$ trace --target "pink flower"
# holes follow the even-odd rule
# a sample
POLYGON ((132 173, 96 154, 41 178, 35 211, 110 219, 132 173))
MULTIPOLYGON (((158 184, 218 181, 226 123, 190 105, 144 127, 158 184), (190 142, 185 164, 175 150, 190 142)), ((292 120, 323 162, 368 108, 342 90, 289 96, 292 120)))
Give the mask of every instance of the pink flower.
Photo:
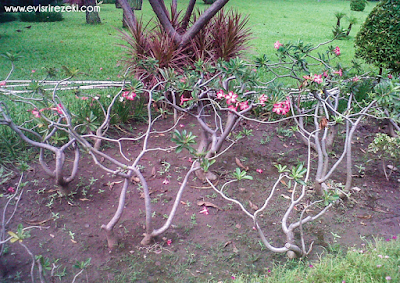
POLYGON ((360 79, 356 76, 357 77, 353 77, 352 80, 354 82, 360 81, 358 80, 360 79))
POLYGON ((58 104, 57 107, 50 108, 50 110, 54 110, 55 111, 59 114, 62 115, 63 113, 61 104, 58 104))
POLYGON ((206 206, 205 207, 204 205, 203 210, 202 209, 199 213, 206 215, 210 214, 209 213, 209 212, 206 206))
POLYGON ((31 72, 34 73, 37 71, 33 69, 31 72))
POLYGON ((103 70, 102 66, 101 68, 100 66, 100 70, 103 70))
POLYGON ((6 81, 1 81, 0 83, 0 87, 5 86, 6 86, 6 81))
POLYGON ((119 78, 122 76, 119 74, 116 76, 119 78))
POLYGON ((219 90, 216 95, 217 95, 217 98, 220 99, 224 98, 225 96, 224 92, 222 91, 224 90, 219 90))
POLYGON ((391 241, 391 239, 389 238, 387 238, 386 241, 391 241))
POLYGON ((132 101, 136 97, 136 93, 129 91, 125 91, 123 92, 122 93, 122 97, 132 101))
POLYGON ((397 236, 393 236, 392 239, 395 240, 397 239, 397 236))
POLYGON ((262 103, 264 105, 267 100, 268 100, 268 96, 264 94, 262 94, 259 98, 260 103, 262 103))
POLYGON ((257 228, 254 226, 251 228, 256 231, 257 231, 257 228))
POLYGON ((169 246, 172 244, 172 240, 170 239, 168 239, 166 243, 167 243, 168 247, 169 246))
POLYGON ((342 76, 342 69, 339 69, 339 71, 335 71, 334 74, 339 74, 339 76, 342 76))
POLYGON ((378 268, 382 267, 382 265, 377 265, 377 269, 378 268))
POLYGON ((228 106, 229 109, 235 111, 237 111, 237 104, 236 106, 232 104, 228 106))
POLYGON ((186 126, 183 124, 179 124, 179 125, 180 128, 184 128, 186 126))
POLYGON ((227 104, 235 103, 237 102, 236 98, 237 100, 238 95, 231 91, 224 97, 227 99, 227 104))
POLYGON ((88 100, 88 97, 79 97, 76 95, 75 97, 78 99, 84 100, 88 100))
POLYGON ((392 74, 388 74, 388 78, 391 79, 393 78, 392 74))
POLYGON ((311 268, 315 267, 311 264, 308 266, 311 268))
POLYGON ((383 258, 383 256, 382 255, 378 255, 379 258, 383 258))
POLYGON ((249 108, 251 106, 248 105, 248 101, 244 101, 246 102, 240 102, 239 104, 240 110, 245 110, 249 108))
POLYGON ((385 279, 388 281, 392 279, 390 276, 386 276, 385 279))
POLYGON ((278 41, 277 40, 274 44, 274 48, 278 50, 282 45, 283 47, 283 44, 278 41))
POLYGON ((287 99, 286 101, 275 104, 274 103, 273 110, 271 110, 277 114, 282 115, 286 115, 290 110, 290 101, 287 99))
POLYGON ((271 273, 271 270, 269 269, 268 268, 267 273, 271 273))
POLYGON ((233 280, 235 280, 236 279, 234 275, 232 275, 231 278, 233 280))
POLYGON ((12 187, 10 187, 6 190, 10 193, 14 193, 15 191, 16 190, 12 187))
POLYGON ((180 99, 180 105, 182 105, 187 101, 189 101, 193 99, 191 98, 186 98, 182 95, 180 99))
POLYGON ((307 75, 302 77, 306 80, 311 80, 312 79, 311 76, 310 76, 307 75))
POLYGON ((261 175, 263 172, 263 170, 259 168, 257 170, 256 168, 256 172, 260 173, 261 175))
POLYGON ((163 184, 167 185, 168 183, 169 185, 169 180, 165 179, 164 178, 163 184))
POLYGON ((31 112, 34 116, 36 118, 40 118, 40 113, 36 108, 32 110, 29 110, 29 112, 31 112))
POLYGON ((324 71, 323 74, 324 77, 328 77, 328 75, 326 71, 324 71))
POLYGON ((337 45, 335 49, 334 48, 334 53, 338 56, 341 54, 340 49, 337 45))
POLYGON ((313 80, 315 82, 319 84, 321 84, 323 82, 322 75, 319 75, 315 74, 313 80))
POLYGON ((186 81, 186 77, 182 77, 184 78, 180 78, 179 80, 181 83, 185 83, 186 81))
POLYGON ((190 163, 193 163, 193 161, 191 157, 189 157, 188 160, 190 163))

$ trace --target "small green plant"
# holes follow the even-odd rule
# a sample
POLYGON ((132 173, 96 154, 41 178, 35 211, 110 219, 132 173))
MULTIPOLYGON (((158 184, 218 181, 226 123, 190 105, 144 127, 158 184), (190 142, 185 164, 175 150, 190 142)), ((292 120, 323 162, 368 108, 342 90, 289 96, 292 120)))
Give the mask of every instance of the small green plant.
POLYGON ((249 175, 247 175, 247 172, 243 170, 242 172, 240 169, 241 168, 236 168, 235 172, 233 173, 233 177, 240 181, 241 180, 253 180, 253 177, 249 175))
POLYGON ((190 145, 196 144, 196 136, 194 136, 191 132, 187 133, 184 129, 181 133, 177 130, 174 131, 174 136, 171 140, 177 144, 176 153, 180 153, 183 149, 187 149, 190 153, 195 153, 196 150, 190 145))
POLYGON ((193 215, 192 213, 191 219, 191 223, 192 225, 196 225, 197 223, 197 217, 195 213, 193 215))

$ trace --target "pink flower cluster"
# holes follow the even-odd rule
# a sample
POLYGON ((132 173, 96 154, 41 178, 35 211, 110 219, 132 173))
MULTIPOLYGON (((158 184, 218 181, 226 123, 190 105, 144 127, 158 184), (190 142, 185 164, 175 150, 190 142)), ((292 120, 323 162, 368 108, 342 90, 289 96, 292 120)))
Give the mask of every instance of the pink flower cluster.
POLYGON ((338 56, 341 54, 340 48, 337 46, 336 46, 333 52, 338 56))
POLYGON ((131 91, 126 91, 122 92, 122 97, 132 101, 136 97, 136 93, 135 93, 131 91))
POLYGON ((282 115, 286 115, 290 110, 290 100, 288 97, 285 101, 277 103, 273 105, 273 110, 271 110, 277 114, 282 115))
POLYGON ((283 44, 278 41, 277 40, 274 44, 274 48, 278 50, 282 45, 283 47, 283 44))
POLYGON ((228 94, 225 94, 223 90, 219 90, 216 95, 217 95, 217 99, 220 99, 225 98, 229 109, 236 111, 239 106, 240 110, 245 110, 249 108, 248 101, 241 102, 237 101, 238 95, 232 91, 229 91, 228 94))
POLYGON ((0 83, 0 87, 6 86, 6 81, 1 81, 0 83))
POLYGON ((33 110, 28 110, 28 112, 31 112, 34 116, 36 118, 40 118, 40 113, 46 110, 51 110, 55 111, 59 114, 62 115, 63 113, 61 104, 58 104, 57 107, 48 108, 44 108, 39 110, 36 109, 38 108, 31 109, 33 110))

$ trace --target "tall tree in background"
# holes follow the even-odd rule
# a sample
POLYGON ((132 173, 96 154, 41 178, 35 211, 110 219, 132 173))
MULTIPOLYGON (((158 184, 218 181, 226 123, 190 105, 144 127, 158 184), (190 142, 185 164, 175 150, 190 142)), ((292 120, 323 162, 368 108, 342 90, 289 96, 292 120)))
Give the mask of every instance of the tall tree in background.
POLYGON ((96 10, 94 8, 97 4, 96 0, 65 0, 65 2, 70 4, 71 5, 78 5, 78 7, 86 6, 86 23, 89 24, 100 24, 101 22, 98 11, 94 11, 96 10))

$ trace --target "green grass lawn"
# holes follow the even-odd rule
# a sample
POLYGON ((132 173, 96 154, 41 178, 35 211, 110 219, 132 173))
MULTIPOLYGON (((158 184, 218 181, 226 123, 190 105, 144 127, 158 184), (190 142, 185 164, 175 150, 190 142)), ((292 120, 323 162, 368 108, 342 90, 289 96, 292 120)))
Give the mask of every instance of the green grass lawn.
MULTIPOLYGON (((11 79, 41 79, 44 74, 43 67, 54 67, 59 68, 63 65, 81 70, 80 79, 117 79, 117 75, 123 73, 123 68, 118 65, 118 61, 123 58, 123 48, 119 45, 125 43, 121 40, 119 30, 122 25, 122 11, 111 4, 102 4, 100 13, 102 24, 95 26, 85 25, 85 13, 63 13, 65 21, 52 23, 31 23, 13 22, 0 24, 0 53, 9 52, 20 52, 24 57, 16 65, 16 69, 11 79), (32 25, 30 29, 23 28, 32 25)), ((247 57, 251 58, 264 53, 271 57, 275 52, 272 44, 278 40, 283 43, 300 39, 307 43, 317 44, 332 39, 332 27, 336 24, 335 12, 339 11, 359 18, 359 23, 353 28, 349 39, 335 42, 342 48, 342 62, 350 62, 354 55, 354 37, 361 24, 374 6, 374 2, 369 3, 364 12, 351 12, 349 1, 333 0, 305 0, 300 2, 296 0, 252 0, 248 1, 232 0, 226 6, 236 9, 242 13, 250 16, 249 23, 253 33, 253 39, 247 57)), ((143 10, 137 12, 138 18, 142 16, 145 21, 151 19, 154 15, 148 2, 144 1, 143 10)), ((4 58, 0 58, 0 78, 5 78, 10 68, 9 64, 4 58)), ((178 8, 185 8, 188 0, 178 1, 178 8)), ((207 7, 202 1, 198 1, 197 8, 202 9, 207 7)), ((342 25, 347 27, 347 21, 343 18, 342 25)))

